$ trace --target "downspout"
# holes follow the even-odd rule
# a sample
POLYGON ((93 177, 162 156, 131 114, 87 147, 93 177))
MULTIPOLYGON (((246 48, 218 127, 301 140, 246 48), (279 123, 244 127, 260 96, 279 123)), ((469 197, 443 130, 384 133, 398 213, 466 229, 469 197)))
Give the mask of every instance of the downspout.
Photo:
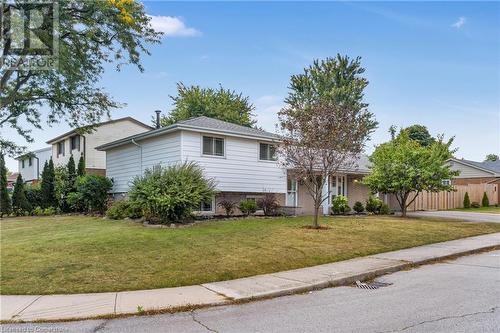
POLYGON ((143 165, 142 150, 142 146, 137 143, 134 139, 131 139, 131 142, 138 147, 139 147, 140 151, 140 176, 141 176, 143 172, 142 169, 143 165))
MULTIPOLYGON (((87 168, 86 153, 86 137, 83 135, 81 135, 83 139, 83 147, 82 154, 83 156, 85 169, 87 168)), ((85 171, 86 173, 86 170, 85 171)))

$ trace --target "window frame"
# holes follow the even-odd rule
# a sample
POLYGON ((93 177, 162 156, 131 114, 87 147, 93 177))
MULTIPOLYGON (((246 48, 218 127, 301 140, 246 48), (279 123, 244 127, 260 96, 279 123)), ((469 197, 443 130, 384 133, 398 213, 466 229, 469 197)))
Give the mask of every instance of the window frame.
MULTIPOLYGON (((286 199, 286 206, 294 207, 298 207, 298 188, 299 184, 297 179, 292 178, 288 178, 287 180, 286 199), (289 201, 289 195, 290 193, 294 193, 294 197, 295 201, 291 206, 291 203, 289 201), (293 182, 295 185, 295 189, 294 190, 290 190, 288 186, 289 184, 289 182, 293 182)), ((290 187, 293 188, 293 186, 290 187)))
POLYGON ((25 159, 21 159, 22 170, 23 169, 25 168, 25 159))
POLYGON ((75 150, 80 151, 80 144, 81 142, 80 137, 79 135, 75 135, 71 137, 70 138, 70 151, 71 151, 75 150), (74 139, 76 144, 77 143, 78 144, 73 145, 73 141, 74 139))
POLYGON ((31 167, 32 165, 32 158, 30 157, 28 157, 28 166, 31 167))
POLYGON ((201 137, 201 156, 207 157, 218 158, 225 158, 226 156, 226 139, 225 137, 210 135, 206 135, 202 134, 201 137), (213 154, 209 154, 205 153, 204 148, 204 142, 205 138, 213 139, 212 140, 212 150, 213 154), (222 155, 217 155, 215 154, 216 150, 216 140, 222 140, 222 155))
POLYGON ((56 143, 57 154, 58 158, 60 155, 65 156, 65 142, 64 140, 56 143))
POLYGON ((203 207, 204 203, 207 203, 205 202, 200 202, 199 208, 197 212, 200 213, 215 213, 215 196, 213 197, 212 198, 210 202, 211 204, 211 210, 204 210, 203 207))
POLYGON ((277 160, 276 145, 272 143, 266 142, 259 142, 258 155, 258 160, 264 162, 276 162, 277 160), (262 149, 262 145, 264 145, 268 146, 267 153, 268 156, 270 153, 270 148, 273 147, 274 147, 274 158, 266 159, 262 159, 261 156, 262 149))

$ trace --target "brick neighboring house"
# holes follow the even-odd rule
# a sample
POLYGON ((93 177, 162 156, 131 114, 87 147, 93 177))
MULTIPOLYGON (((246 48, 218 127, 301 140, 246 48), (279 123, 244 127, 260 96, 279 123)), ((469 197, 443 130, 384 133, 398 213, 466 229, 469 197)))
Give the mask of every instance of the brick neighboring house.
POLYGON ((7 175, 7 190, 10 192, 14 191, 13 190, 13 188, 19 174, 20 173, 12 173, 7 175))
MULTIPOLYGON (((451 180, 453 185, 483 184, 496 184, 500 185, 500 160, 479 162, 468 160, 451 158, 448 162, 452 170, 456 170, 460 171, 460 175, 451 180)), ((497 191, 498 198, 498 202, 500 202, 500 191, 497 191)))

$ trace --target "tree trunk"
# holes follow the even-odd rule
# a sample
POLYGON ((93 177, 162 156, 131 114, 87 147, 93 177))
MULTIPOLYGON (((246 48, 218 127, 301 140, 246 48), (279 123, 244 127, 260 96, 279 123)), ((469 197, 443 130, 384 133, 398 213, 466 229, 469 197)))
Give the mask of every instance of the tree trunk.
POLYGON ((316 207, 315 205, 314 219, 313 223, 313 227, 317 229, 319 228, 319 207, 316 207))

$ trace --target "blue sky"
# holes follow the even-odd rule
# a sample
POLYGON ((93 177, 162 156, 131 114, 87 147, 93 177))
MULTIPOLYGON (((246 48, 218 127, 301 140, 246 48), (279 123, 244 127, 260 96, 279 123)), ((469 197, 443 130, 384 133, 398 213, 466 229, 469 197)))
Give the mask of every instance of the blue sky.
MULTIPOLYGON (((156 108, 168 112, 171 108, 170 95, 176 94, 176 82, 212 87, 222 86, 246 94, 256 107, 256 118, 259 125, 268 130, 275 130, 276 113, 282 106, 291 74, 299 73, 315 59, 328 57, 340 53, 354 57, 361 56, 370 83, 366 91, 366 99, 380 124, 366 150, 372 151, 374 145, 386 141, 389 137, 387 130, 390 125, 407 126, 416 123, 426 125, 432 134, 443 133, 447 136, 456 136, 457 156, 481 161, 487 153, 500 153, 500 3, 437 2, 325 2, 309 3, 263 2, 179 3, 154 1, 145 3, 148 14, 154 15, 154 24, 166 33, 161 45, 151 47, 152 56, 144 58, 145 74, 129 66, 120 72, 107 71, 101 83, 117 100, 128 104, 123 108, 114 112, 113 117, 131 116, 149 123, 156 108)), ((45 147, 44 142, 68 129, 63 124, 35 132, 36 142, 29 147, 35 149, 45 147)), ((18 167, 10 159, 7 163, 12 170, 18 167)))

